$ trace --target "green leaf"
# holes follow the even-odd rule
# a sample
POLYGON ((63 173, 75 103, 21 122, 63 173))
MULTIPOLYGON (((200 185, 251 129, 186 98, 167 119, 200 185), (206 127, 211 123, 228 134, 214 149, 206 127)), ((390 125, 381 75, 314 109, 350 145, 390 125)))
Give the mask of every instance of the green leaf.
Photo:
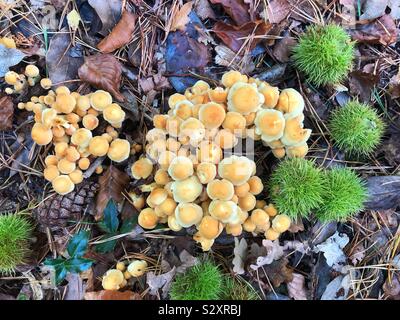
POLYGON ((83 230, 73 236, 70 240, 67 247, 67 251, 69 255, 71 258, 76 257, 80 257, 84 255, 87 250, 88 246, 89 236, 89 232, 83 230))
POLYGON ((64 258, 57 258, 55 259, 47 259, 42 263, 47 266, 51 266, 56 267, 64 264, 65 260, 64 258))
MULTIPOLYGON (((95 248, 96 251, 100 253, 107 253, 113 251, 117 243, 117 240, 110 240, 96 245, 95 248)), ((105 239, 115 236, 117 234, 109 234, 105 239)))
POLYGON ((120 232, 121 234, 131 232, 133 229, 138 223, 138 215, 135 215, 129 219, 125 220, 122 225, 120 229, 120 232))
POLYGON ((115 233, 118 229, 119 224, 118 213, 117 207, 113 199, 110 199, 104 211, 103 216, 104 217, 102 222, 98 224, 100 225, 100 226, 105 232, 110 233, 115 233))
POLYGON ((79 273, 84 271, 90 268, 93 263, 93 261, 92 260, 79 257, 75 257, 73 258, 67 259, 64 264, 65 267, 67 271, 74 273, 79 273))
POLYGON ((56 284, 60 284, 65 278, 67 274, 67 270, 63 264, 62 265, 56 266, 55 269, 55 280, 56 284))

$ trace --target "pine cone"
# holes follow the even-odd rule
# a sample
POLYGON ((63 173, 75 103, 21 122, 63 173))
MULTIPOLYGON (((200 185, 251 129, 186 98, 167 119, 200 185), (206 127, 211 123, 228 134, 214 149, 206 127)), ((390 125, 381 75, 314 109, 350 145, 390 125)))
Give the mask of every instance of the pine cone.
POLYGON ((79 220, 84 212, 94 206, 95 194, 98 187, 97 183, 87 182, 77 185, 74 191, 66 195, 55 194, 40 204, 38 208, 34 210, 33 215, 38 222, 41 229, 43 230, 47 227, 54 231, 55 230, 65 227, 72 222, 79 220))

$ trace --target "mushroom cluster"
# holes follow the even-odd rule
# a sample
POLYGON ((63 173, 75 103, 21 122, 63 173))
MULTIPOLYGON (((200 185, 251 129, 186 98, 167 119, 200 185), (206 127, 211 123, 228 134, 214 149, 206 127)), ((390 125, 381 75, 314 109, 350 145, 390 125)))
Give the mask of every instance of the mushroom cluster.
MULTIPOLYGON (((121 162, 127 159, 131 152, 131 146, 127 140, 118 138, 118 133, 116 128, 120 128, 125 117, 125 113, 119 105, 113 102, 111 94, 101 89, 86 95, 82 95, 77 92, 71 92, 66 86, 59 86, 54 90, 49 90, 46 95, 38 96, 33 96, 29 102, 18 104, 18 108, 34 112, 34 122, 31 132, 32 139, 39 145, 43 146, 52 143, 54 147, 54 154, 48 155, 45 160, 44 178, 51 182, 54 190, 59 194, 64 195, 73 191, 75 186, 84 180, 83 171, 87 170, 94 158, 106 156, 114 162, 121 162), (94 135, 94 130, 99 126, 100 116, 108 123, 106 130, 99 133, 101 135, 94 135)), ((40 81, 42 87, 48 89, 52 86, 50 79, 45 78, 40 81)), ((103 167, 96 168, 96 173, 101 173, 103 167)))
POLYGON ((145 273, 148 266, 147 262, 144 260, 134 260, 126 267, 125 262, 118 262, 115 269, 111 269, 107 271, 104 275, 102 279, 102 285, 104 290, 118 290, 124 287, 128 284, 128 280, 133 277, 140 277, 145 273))
MULTIPOLYGON (((25 68, 24 74, 19 74, 13 71, 8 71, 5 75, 4 79, 7 84, 14 87, 8 87, 5 89, 5 93, 10 94, 15 94, 20 93, 29 86, 33 86, 40 81, 40 72, 38 68, 34 65, 29 64, 25 68)), ((50 81, 50 87, 51 83, 50 79, 44 78, 46 79, 42 79, 41 83, 46 84, 50 81)))
POLYGON ((234 236, 239 236, 244 230, 248 232, 263 233, 269 239, 275 239, 290 227, 290 218, 285 215, 279 215, 273 206, 265 206, 264 200, 257 203, 256 196, 263 191, 263 183, 256 173, 256 166, 254 161, 243 155, 236 155, 235 148, 242 146, 242 139, 262 140, 273 148, 274 154, 280 158, 286 154, 291 157, 304 156, 308 149, 306 141, 310 135, 310 130, 303 129, 303 114, 304 102, 300 94, 291 89, 285 90, 279 95, 279 89, 257 79, 247 77, 236 71, 229 71, 222 76, 222 87, 211 88, 205 81, 198 81, 183 94, 175 93, 168 98, 169 109, 167 114, 154 116, 153 120, 154 128, 147 132, 146 139, 145 154, 132 165, 131 172, 135 179, 149 179, 155 182, 141 186, 141 191, 148 194, 146 198, 133 192, 131 194, 133 204, 139 211, 138 223, 145 229, 154 229, 158 223, 167 223, 169 228, 174 231, 195 226, 197 230, 193 237, 201 245, 204 251, 208 251, 223 230, 234 236))

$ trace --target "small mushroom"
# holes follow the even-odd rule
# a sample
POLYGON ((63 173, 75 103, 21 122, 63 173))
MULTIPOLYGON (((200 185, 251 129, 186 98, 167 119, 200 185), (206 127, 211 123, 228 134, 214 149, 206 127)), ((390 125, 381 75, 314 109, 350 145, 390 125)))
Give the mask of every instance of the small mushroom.
POLYGON ((166 130, 166 125, 168 117, 167 115, 159 114, 158 115, 154 115, 153 120, 154 127, 158 129, 165 130, 166 130))
POLYGON ((75 162, 68 161, 66 158, 63 158, 59 160, 57 166, 58 170, 63 174, 68 174, 72 172, 76 169, 76 165, 75 162))
POLYGON ((176 208, 175 211, 175 216, 178 223, 180 225, 183 227, 187 228, 200 222, 203 216, 203 212, 202 207, 198 205, 193 203, 179 203, 176 208))
POLYGON ((216 168, 215 164, 208 162, 202 162, 197 165, 196 170, 196 174, 199 180, 202 184, 206 184, 213 180, 215 178, 217 169, 216 168))
POLYGON ((248 79, 246 75, 242 75, 241 73, 237 71, 232 70, 227 72, 222 76, 221 81, 221 83, 226 87, 228 88, 233 86, 236 83, 240 82, 247 83, 248 81, 248 79))
POLYGON ((40 81, 40 85, 43 89, 48 90, 51 88, 52 84, 52 83, 51 79, 47 78, 42 78, 40 81))
POLYGON ((208 92, 209 99, 213 102, 220 103, 218 104, 225 103, 226 103, 227 100, 228 90, 221 87, 217 87, 214 89, 209 89, 208 92))
POLYGON ((168 216, 170 216, 174 214, 177 204, 173 198, 169 197, 166 198, 166 199, 155 208, 156 213, 158 211, 168 216))
POLYGON ((238 144, 238 140, 236 136, 230 131, 225 129, 222 129, 217 133, 214 139, 215 142, 220 148, 225 149, 231 149, 237 145, 238 144))
POLYGON ((206 189, 207 190, 207 194, 211 200, 229 200, 233 197, 234 193, 234 188, 233 184, 229 181, 225 179, 220 180, 216 179, 209 182, 206 189))
POLYGON ((71 180, 68 175, 59 175, 59 176, 55 178, 52 182, 52 186, 55 191, 56 192, 61 195, 64 195, 69 193, 73 191, 75 186, 73 182, 71 180))
POLYGON ((182 230, 183 227, 178 223, 176 217, 173 215, 169 215, 167 221, 168 227, 173 231, 177 232, 181 230, 182 230))
POLYGON ((136 179, 145 179, 149 177, 152 172, 153 168, 153 166, 152 162, 148 159, 144 157, 135 162, 132 166, 131 169, 132 176, 136 179))
POLYGON ((119 163, 125 160, 129 157, 130 153, 130 144, 128 140, 122 139, 114 139, 116 140, 112 141, 110 145, 108 150, 107 155, 112 161, 119 163))
POLYGON ((100 136, 96 136, 92 138, 91 138, 89 142, 88 149, 89 153, 97 157, 101 157, 106 155, 110 147, 108 141, 104 137, 100 136))
POLYGON ((246 127, 247 126, 245 117, 241 114, 237 112, 231 111, 230 111, 226 113, 226 116, 222 125, 223 128, 230 131, 234 134, 237 135, 241 135, 243 131, 246 127))
POLYGON ((189 158, 181 156, 178 156, 171 160, 169 167, 168 168, 168 174, 175 180, 183 180, 193 175, 194 171, 192 162, 189 158))
POLYGON ((192 113, 193 103, 187 100, 183 100, 178 102, 177 102, 173 110, 173 115, 174 115, 182 119, 183 120, 185 120, 191 117, 192 117, 192 113))
POLYGON ((280 234, 280 233, 271 228, 270 228, 265 231, 264 235, 267 240, 269 240, 273 241, 279 238, 280 234))
POLYGON ((285 118, 281 112, 273 109, 263 109, 258 112, 254 122, 256 127, 256 133, 261 135, 263 141, 268 142, 274 141, 279 139, 283 136, 285 127, 285 118))
POLYGON ((245 211, 249 211, 253 209, 254 208, 256 204, 256 200, 255 196, 250 193, 249 193, 243 197, 239 197, 238 204, 241 209, 245 211))
POLYGON ((216 143, 208 141, 202 141, 199 145, 196 151, 196 155, 199 162, 208 162, 216 164, 219 163, 223 156, 222 150, 216 143))
POLYGON ((69 177, 74 184, 78 184, 82 182, 84 178, 83 175, 82 171, 78 169, 76 169, 67 175, 69 176, 69 177))
POLYGON ((186 179, 178 181, 174 181, 171 186, 172 191, 174 200, 179 203, 186 203, 195 201, 200 195, 203 189, 202 185, 199 180, 196 176, 192 176, 186 179))
POLYGON ((218 237, 222 231, 223 230, 223 226, 221 222, 211 216, 204 216, 201 221, 198 227, 198 230, 201 236, 207 239, 214 239, 218 237))
POLYGON ((168 104, 170 108, 171 109, 175 108, 175 106, 179 101, 186 100, 186 97, 184 95, 177 93, 175 93, 170 96, 168 100, 168 104))
POLYGON ((243 225, 243 229, 247 232, 254 232, 256 229, 256 224, 250 219, 252 218, 248 218, 244 221, 243 225))
POLYGON ((201 106, 199 110, 199 120, 204 124, 205 128, 210 129, 212 129, 217 128, 221 126, 225 119, 226 114, 225 110, 221 105, 214 102, 210 102, 201 106))
POLYGON ((135 277, 139 277, 143 275, 146 271, 148 265, 146 261, 144 260, 134 260, 128 265, 127 270, 131 276, 135 277))
POLYGON ((51 182, 60 175, 60 173, 57 167, 57 165, 48 165, 44 170, 43 174, 45 179, 51 182))
POLYGON ((125 281, 123 273, 119 270, 115 269, 109 269, 103 277, 102 282, 102 286, 104 290, 118 290, 123 287, 124 279, 125 281))
POLYGON ((310 129, 304 129, 303 121, 305 116, 302 114, 295 116, 289 114, 285 115, 286 123, 284 133, 281 139, 282 143, 288 146, 294 146, 303 145, 309 138, 311 134, 312 130, 310 129))
POLYGON ((119 105, 115 103, 112 103, 104 108, 103 113, 103 117, 108 123, 113 124, 119 123, 123 121, 124 120, 126 115, 125 113, 119 105))
POLYGON ((223 223, 228 223, 236 219, 238 215, 239 211, 239 209, 237 205, 232 201, 215 200, 211 200, 210 204, 208 209, 211 216, 220 221, 223 223))
POLYGON ((307 143, 305 141, 305 143, 295 146, 290 146, 286 147, 286 153, 289 159, 290 158, 303 158, 307 155, 309 148, 307 143))
POLYGON ((138 223, 142 228, 147 229, 154 229, 156 226, 159 220, 159 219, 154 210, 155 209, 150 208, 146 208, 141 211, 138 216, 138 223))
POLYGON ((250 188, 249 192, 253 194, 253 195, 257 195, 261 193, 263 190, 264 186, 261 179, 260 178, 256 176, 252 176, 248 181, 247 183, 249 184, 250 188))
POLYGON ((92 132, 89 130, 85 128, 81 128, 77 130, 76 130, 71 137, 71 142, 75 145, 84 148, 89 146, 89 142, 91 141, 92 137, 92 132))
POLYGON ((85 114, 82 119, 82 123, 84 127, 85 128, 92 131, 93 130, 97 128, 99 124, 99 120, 98 117, 92 114, 85 114))
POLYGON ((274 219, 272 221, 272 228, 276 231, 280 233, 282 233, 288 230, 290 226, 291 222, 291 220, 288 215, 282 214, 278 214, 280 215, 276 215, 274 219))
POLYGON ((304 100, 300 93, 294 89, 290 88, 282 90, 282 91, 279 97, 278 103, 276 107, 276 109, 286 114, 290 114, 292 116, 296 116, 301 115, 304 109, 304 100))
POLYGON ((250 191, 250 186, 246 181, 244 184, 238 185, 234 187, 235 195, 238 197, 243 197, 247 195, 250 191))
POLYGON ((228 110, 237 112, 243 115, 246 115, 252 112, 256 112, 261 106, 264 102, 264 96, 258 92, 257 88, 255 84, 250 84, 239 82, 233 85, 230 89, 228 95, 228 110))
POLYGON ((112 104, 112 98, 111 94, 103 90, 98 90, 96 91, 90 95, 90 105, 97 111, 102 111, 108 106, 112 104))
POLYGON ((39 123, 35 123, 32 128, 31 132, 31 136, 34 142, 35 142, 39 145, 45 145, 49 144, 52 140, 53 138, 53 134, 51 129, 49 129, 46 125, 39 123))
POLYGON ((150 193, 146 200, 147 204, 152 208, 158 206, 166 200, 168 196, 168 192, 163 188, 154 188, 150 193))
POLYGON ((219 176, 232 182, 234 186, 238 186, 243 184, 248 181, 252 173, 253 169, 255 165, 253 161, 244 156, 237 156, 233 155, 223 159, 219 164, 218 168, 218 172, 219 176))
POLYGON ((158 169, 155 174, 154 176, 154 180, 158 185, 165 186, 168 182, 172 181, 171 180, 170 176, 169 176, 167 171, 163 169, 158 169))
POLYGON ((258 91, 264 96, 264 102, 263 107, 266 108, 270 109, 274 108, 277 104, 279 99, 280 93, 279 95, 279 90, 277 87, 273 87, 265 83, 261 83, 258 87, 258 91))

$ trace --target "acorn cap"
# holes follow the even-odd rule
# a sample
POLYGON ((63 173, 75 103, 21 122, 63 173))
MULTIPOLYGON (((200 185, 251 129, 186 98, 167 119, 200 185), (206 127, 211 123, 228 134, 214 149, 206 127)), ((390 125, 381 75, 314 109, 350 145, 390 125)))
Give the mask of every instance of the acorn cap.
POLYGON ((258 111, 254 122, 256 127, 256 133, 262 135, 262 140, 268 142, 280 139, 283 136, 285 127, 285 118, 281 112, 273 109, 263 109, 258 111))
POLYGON ((287 146, 294 146, 303 145, 309 138, 311 134, 312 130, 310 129, 303 129, 303 125, 304 115, 302 114, 295 116, 289 114, 284 116, 286 121, 284 133, 281 139, 282 143, 283 143, 287 146))
POLYGON ((92 138, 92 132, 89 130, 85 128, 81 128, 77 130, 76 130, 71 137, 71 142, 75 145, 83 148, 88 146, 90 141, 92 138))
POLYGON ((221 83, 226 87, 232 87, 235 83, 240 82, 248 83, 248 79, 246 75, 242 75, 241 73, 237 71, 232 70, 227 72, 222 76, 221 81, 221 83))
POLYGON ((234 186, 238 186, 244 184, 249 179, 253 172, 255 165, 253 161, 244 156, 237 156, 233 155, 229 157, 222 160, 219 164, 218 168, 218 172, 219 176, 232 182, 234 186))
POLYGON ((168 169, 168 174, 175 180, 183 180, 193 175, 194 171, 193 168, 193 164, 191 160, 189 158, 181 156, 176 156, 171 162, 168 169))
POLYGON ((238 207, 234 202, 230 201, 216 200, 211 200, 210 204, 208 209, 211 216, 220 221, 224 223, 229 223, 235 219, 236 219, 239 213, 239 209, 238 207))
POLYGON ((114 139, 116 140, 112 141, 110 145, 108 150, 107 155, 111 160, 118 163, 123 161, 127 159, 129 157, 130 153, 130 142, 124 139, 114 139))
POLYGON ((216 176, 216 172, 217 170, 215 164, 208 162, 202 162, 197 165, 196 170, 196 174, 199 180, 202 184, 206 184, 213 180, 216 176))
POLYGON ((124 277, 123 273, 119 270, 115 269, 109 269, 103 277, 102 282, 102 286, 104 290, 118 290, 123 287, 122 285, 124 281, 124 277))
POLYGON ((233 85, 230 89, 228 95, 228 110, 237 112, 241 114, 246 115, 252 112, 256 112, 261 106, 264 102, 264 96, 258 92, 256 85, 238 82, 233 85))
POLYGON ((211 200, 229 200, 233 197, 234 193, 234 188, 233 184, 229 181, 225 179, 220 180, 216 179, 209 182, 206 189, 207 190, 207 194, 211 200))
POLYGON ((138 160, 132 165, 131 170, 132 176, 136 179, 145 179, 149 177, 152 172, 153 168, 153 166, 152 162, 148 159, 144 157, 138 160))
POLYGON ((103 112, 103 116, 104 120, 105 120, 111 124, 119 123, 123 121, 124 120, 126 115, 125 113, 119 105, 115 103, 112 103, 104 108, 103 112))
POLYGON ((304 107, 304 100, 300 93, 294 89, 293 88, 283 89, 279 97, 278 103, 276 107, 276 109, 286 114, 290 114, 291 116, 295 116, 299 115, 303 113, 304 107))
POLYGON ((53 134, 51 129, 50 129, 46 126, 40 123, 35 123, 32 128, 31 132, 31 136, 34 142, 38 144, 39 145, 45 145, 49 144, 52 140, 53 138, 53 134))
POLYGON ((75 186, 74 184, 69 177, 70 176, 64 175, 59 175, 59 176, 55 178, 52 182, 52 186, 55 192, 56 192, 61 195, 64 195, 69 193, 73 191, 75 186))
POLYGON ((173 197, 176 202, 181 203, 193 202, 199 197, 202 191, 202 185, 199 180, 196 176, 192 176, 184 180, 176 181, 172 182, 171 188, 173 193, 173 197))
POLYGON ((105 156, 107 153, 109 149, 109 145, 108 140, 101 136, 94 136, 89 142, 88 149, 91 154, 97 157, 105 156))
POLYGON ((98 111, 102 111, 108 106, 113 103, 112 102, 112 98, 111 94, 103 90, 98 90, 96 91, 90 95, 90 103, 93 108, 98 111))
POLYGON ((187 228, 200 222, 203 216, 203 212, 202 208, 198 205, 193 203, 182 203, 178 204, 175 210, 175 216, 178 223, 180 225, 183 227, 187 228))
POLYGON ((225 119, 226 114, 225 110, 221 105, 214 102, 210 102, 201 106, 199 110, 199 120, 204 124, 205 128, 210 129, 217 128, 221 126, 225 119))
POLYGON ((141 211, 138 216, 138 223, 142 228, 147 229, 151 229, 155 228, 159 220, 159 219, 154 210, 155 209, 150 208, 146 208, 141 211))

